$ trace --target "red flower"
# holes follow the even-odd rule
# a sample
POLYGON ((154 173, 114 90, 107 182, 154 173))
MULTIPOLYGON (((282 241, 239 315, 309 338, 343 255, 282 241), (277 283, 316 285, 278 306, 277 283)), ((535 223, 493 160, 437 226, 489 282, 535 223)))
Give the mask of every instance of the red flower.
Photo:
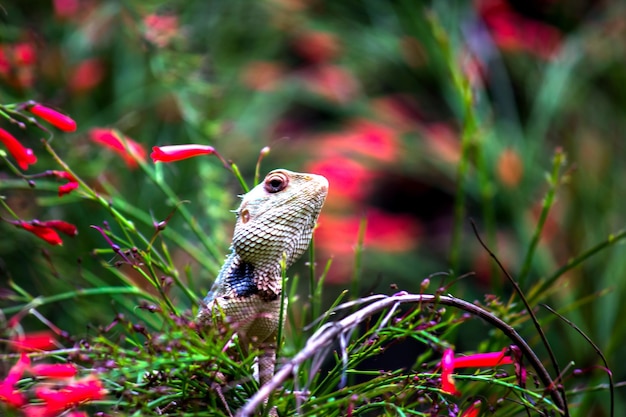
POLYGON ((40 331, 11 337, 11 345, 14 350, 25 352, 26 351, 34 351, 49 350, 56 347, 56 343, 53 332, 47 331, 40 331))
POLYGON ((21 409, 25 417, 56 417, 57 413, 53 413, 49 411, 45 405, 41 404, 28 404, 21 409))
POLYGON ((529 19, 517 13, 506 0, 477 0, 476 3, 478 11, 490 31, 496 45, 505 50, 524 50, 546 59, 552 58, 561 46, 561 33, 557 28, 535 20, 529 19))
POLYGON ((79 0, 53 0, 53 4, 55 15, 60 18, 70 18, 77 14, 79 10, 79 0))
POLYGON ((28 42, 15 43, 13 52, 15 61, 17 65, 22 66, 33 66, 36 62, 36 52, 35 48, 33 44, 28 42))
POLYGON ((325 134, 317 139, 322 142, 319 148, 332 150, 332 153, 340 154, 344 154, 348 152, 354 154, 361 154, 382 161, 392 163, 397 160, 400 152, 400 144, 397 131, 389 126, 379 123, 364 119, 355 119, 349 123, 346 129, 336 133, 325 134))
POLYGON ((141 144, 125 136, 123 141, 120 135, 115 131, 111 129, 95 128, 90 131, 90 138, 95 142, 111 149, 121 155, 130 168, 136 168, 138 165, 137 160, 145 161, 146 157, 146 151, 141 144), (126 145, 123 143, 125 139, 126 145))
MULTIPOLYGON (((370 185, 374 183, 377 174, 368 169, 364 164, 352 158, 337 155, 335 156, 328 156, 307 165, 307 172, 314 172, 324 176, 333 184, 336 189, 340 189, 342 193, 335 193, 329 196, 328 204, 335 206, 342 206, 348 204, 361 202, 368 194, 370 190, 370 185)), ((322 140, 328 143, 341 143, 342 137, 338 136, 333 138, 329 135, 322 140)))
POLYGON ((77 368, 72 364, 39 364, 32 367, 30 371, 33 375, 41 377, 60 378, 67 378, 76 376, 77 372, 77 368))
POLYGON ((24 372, 30 365, 30 358, 24 353, 22 353, 18 362, 10 369, 6 378, 0 382, 0 401, 4 402, 14 407, 20 407, 27 401, 26 396, 15 389, 15 385, 21 378, 24 372))
POLYGON ((87 413, 82 411, 71 411, 64 416, 67 417, 89 417, 87 413))
POLYGON ((481 405, 481 401, 475 401, 473 404, 461 413, 460 417, 478 417, 480 411, 481 405))
POLYGON ((26 230, 34 234, 43 240, 52 245, 61 245, 63 244, 62 240, 58 234, 54 229, 48 227, 44 227, 36 226, 30 223, 24 221, 14 222, 13 224, 26 230))
POLYGON ((59 413, 79 405, 86 402, 103 399, 106 392, 100 380, 92 376, 83 379, 74 381, 67 385, 58 389, 53 389, 43 386, 38 386, 35 390, 36 397, 44 401, 45 405, 46 411, 50 413, 59 413))
POLYGON ((326 62, 337 56, 340 50, 340 46, 337 37, 331 33, 318 31, 307 31, 297 36, 293 44, 295 51, 303 58, 313 63, 321 63, 326 62))
POLYGON ((13 224, 17 227, 20 227, 36 235, 36 236, 53 245, 62 245, 63 243, 57 232, 60 232, 72 237, 78 234, 76 226, 61 220, 53 220, 45 221, 33 220, 29 222, 21 220, 17 221, 7 221, 13 224))
POLYGON ((454 395, 460 394, 456 389, 455 383, 452 374, 454 371, 454 351, 451 349, 446 349, 444 352, 441 363, 442 373, 441 372, 442 386, 442 390, 447 393, 454 395))
POLYGON ((490 367, 508 364, 512 364, 513 360, 506 354, 507 350, 505 347, 502 351, 478 354, 475 354, 467 356, 458 357, 454 359, 454 368, 479 367, 490 367))
POLYGON ((48 107, 44 106, 40 104, 36 104, 29 107, 28 110, 35 115, 39 117, 56 127, 63 131, 72 132, 76 130, 76 122, 68 116, 61 113, 48 107))
POLYGON ((70 182, 59 186, 58 191, 58 193, 59 197, 60 197, 71 192, 79 187, 79 183, 77 182, 70 182))
POLYGON ((42 227, 50 228, 54 229, 71 237, 76 236, 78 233, 76 226, 70 223, 64 221, 58 220, 41 221, 33 220, 32 222, 35 226, 42 227))
POLYGON ((70 173, 65 171, 58 171, 54 170, 49 172, 54 176, 61 179, 65 179, 69 181, 69 182, 58 187, 58 193, 59 197, 69 193, 79 187, 79 184, 75 177, 70 173))
POLYGON ((37 52, 35 46, 30 42, 22 42, 11 44, 0 44, 0 77, 4 78, 11 86, 22 89, 33 85, 35 78, 35 66, 37 59, 37 52))
POLYGON ((28 166, 37 162, 37 159, 33 152, 31 148, 26 148, 14 137, 10 133, 5 130, 0 128, 0 140, 6 147, 9 152, 14 157, 18 164, 20 168, 25 170, 28 169, 28 166))
POLYGON ((83 93, 91 90, 100 84, 106 75, 104 64, 101 59, 95 58, 91 58, 80 62, 77 66, 72 69, 70 78, 68 81, 68 85, 73 92, 79 93, 83 93))
POLYGON ((193 144, 187 144, 185 145, 154 146, 151 155, 153 162, 174 162, 201 155, 207 155, 216 154, 215 150, 212 146, 193 144))
POLYGON ((455 358, 453 349, 445 349, 441 363, 442 373, 441 371, 442 385, 442 391, 454 395, 461 394, 456 389, 452 374, 456 368, 477 367, 494 367, 507 364, 512 364, 513 360, 507 353, 508 347, 501 351, 464 356, 455 358))

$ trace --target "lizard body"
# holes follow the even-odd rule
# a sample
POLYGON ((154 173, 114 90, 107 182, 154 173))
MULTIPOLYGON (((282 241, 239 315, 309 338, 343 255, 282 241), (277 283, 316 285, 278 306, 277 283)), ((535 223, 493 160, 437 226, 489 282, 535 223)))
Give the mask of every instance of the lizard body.
POLYGON ((282 285, 281 263, 284 257, 287 269, 301 256, 309 245, 316 222, 328 191, 328 181, 322 176, 279 169, 269 172, 263 182, 242 197, 242 201, 236 212, 237 219, 232 240, 231 250, 203 304, 197 318, 200 325, 209 325, 224 316, 234 327, 245 350, 249 344, 264 351, 259 359, 259 377, 261 385, 273 377, 279 323, 282 285))

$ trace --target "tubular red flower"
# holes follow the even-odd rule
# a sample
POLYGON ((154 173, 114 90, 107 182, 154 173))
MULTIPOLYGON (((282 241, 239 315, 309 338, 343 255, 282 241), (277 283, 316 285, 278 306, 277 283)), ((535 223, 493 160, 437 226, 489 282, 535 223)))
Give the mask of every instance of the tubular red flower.
POLYGON ((55 230, 49 227, 36 226, 30 223, 24 221, 20 221, 13 224, 26 230, 34 234, 43 240, 52 245, 61 245, 63 244, 62 240, 58 234, 55 230))
POLYGON ((83 411, 78 411, 74 410, 66 414, 65 417, 89 417, 87 413, 83 411))
POLYGON ((446 349, 444 352, 441 363, 441 367, 442 391, 454 395, 458 394, 452 374, 454 371, 454 351, 451 349, 446 349))
POLYGON ((71 118, 55 110, 40 104, 35 104, 27 109, 30 111, 30 112, 44 120, 63 131, 72 132, 76 130, 76 122, 71 118))
POLYGON ((47 410, 51 412, 61 412, 86 402, 103 399, 106 392, 100 380, 92 376, 79 380, 77 380, 59 389, 51 389, 44 386, 40 386, 35 389, 35 395, 46 403, 47 410))
POLYGON ((69 182, 58 187, 58 196, 61 197, 64 195, 68 194, 79 187, 79 183, 77 182, 69 182))
POLYGON ((77 368, 72 364, 39 364, 32 367, 30 371, 33 375, 41 377, 60 378, 65 378, 72 377, 76 376, 77 372, 77 368))
POLYGON ((145 161, 146 157, 146 151, 141 144, 124 136, 128 149, 127 149, 123 141, 114 130, 110 129, 97 128, 90 131, 90 138, 95 142, 111 149, 122 156, 129 168, 136 168, 138 165, 137 160, 145 161))
POLYGON ((21 353, 20 358, 16 364, 10 369, 7 376, 3 382, 3 384, 14 385, 20 380, 24 372, 29 368, 30 364, 30 359, 26 353, 21 353))
POLYGON ((17 162, 19 167, 24 170, 28 169, 28 166, 37 163, 37 158, 33 152, 31 148, 26 148, 14 137, 10 133, 5 130, 0 128, 0 140, 6 147, 10 154, 14 157, 17 162))
POLYGON ((185 145, 155 146, 152 149, 153 151, 150 156, 154 162, 173 162, 201 155, 207 155, 216 154, 215 150, 212 146, 193 144, 187 144, 185 145))
POLYGON ((510 364, 514 363, 511 357, 507 355, 508 348, 501 350, 502 351, 470 355, 462 357, 454 358, 454 351, 451 349, 445 349, 440 365, 442 369, 441 373, 442 383, 442 391, 455 395, 460 394, 456 389, 452 374, 456 368, 477 367, 495 367, 501 365, 510 364))
POLYGON ((76 226, 70 223, 60 220, 51 220, 47 221, 42 222, 38 221, 33 221, 33 224, 39 227, 51 228, 72 237, 77 235, 78 231, 76 226))
POLYGON ((20 409, 25 417, 56 417, 57 413, 51 413, 47 408, 46 404, 28 404, 20 409))
POLYGON ((506 355, 506 349, 502 350, 503 351, 469 355, 470 356, 458 357, 454 359, 454 368, 477 367, 493 367, 508 364, 512 364, 513 362, 510 356, 506 355))
POLYGON ((462 412, 460 416, 463 417, 478 417, 480 411, 481 405, 481 401, 475 401, 472 405, 462 412))
POLYGON ((47 171, 48 174, 59 178, 68 180, 69 182, 58 187, 58 193, 59 197, 69 193, 79 187, 79 184, 75 177, 70 173, 65 171, 60 171, 55 170, 51 171, 47 171))
POLYGON ((56 343, 53 332, 47 331, 39 331, 17 336, 11 337, 11 345, 13 349, 21 352, 34 351, 49 350, 56 347, 56 343))
POLYGON ((30 360, 26 354, 22 353, 18 362, 10 369, 6 378, 0 382, 0 401, 4 402, 14 407, 20 407, 26 403, 26 396, 22 393, 15 389, 15 385, 21 378, 24 372, 30 365, 30 360))
POLYGON ((63 171, 54 170, 50 171, 47 171, 46 174, 54 176, 61 179, 65 179, 71 181, 76 181, 75 177, 70 173, 66 171, 63 171))

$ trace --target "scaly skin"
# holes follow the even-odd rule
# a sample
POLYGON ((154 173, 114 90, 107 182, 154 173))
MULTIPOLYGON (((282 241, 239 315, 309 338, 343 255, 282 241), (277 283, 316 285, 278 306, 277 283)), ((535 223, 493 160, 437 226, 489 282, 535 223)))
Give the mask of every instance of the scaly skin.
POLYGON ((328 191, 328 181, 323 176, 278 169, 269 173, 262 183, 244 195, 240 206, 236 212, 237 218, 230 254, 226 260, 197 317, 199 324, 210 325, 224 316, 232 324, 242 343, 242 348, 247 349, 248 343, 264 352, 259 358, 259 377, 261 386, 273 376, 275 362, 276 342, 279 326, 280 308, 282 285, 281 262, 285 256, 287 269, 302 255, 309 245, 316 222, 328 191))

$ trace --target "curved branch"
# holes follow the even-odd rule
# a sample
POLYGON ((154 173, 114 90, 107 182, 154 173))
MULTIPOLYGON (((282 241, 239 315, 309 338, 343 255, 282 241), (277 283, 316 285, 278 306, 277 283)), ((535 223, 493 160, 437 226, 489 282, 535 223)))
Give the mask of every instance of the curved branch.
POLYGON ((408 303, 441 304, 461 309, 483 319, 502 331, 520 350, 537 374, 554 403, 562 412, 566 413, 565 401, 554 388, 553 380, 532 349, 513 327, 483 308, 453 296, 400 293, 375 302, 336 322, 329 323, 321 328, 309 338, 305 347, 279 369, 271 380, 261 387, 237 413, 237 417, 243 417, 252 416, 255 409, 264 403, 273 391, 280 387, 303 362, 312 357, 322 348, 331 344, 337 336, 348 330, 353 329, 359 324, 380 311, 397 305, 408 303))

